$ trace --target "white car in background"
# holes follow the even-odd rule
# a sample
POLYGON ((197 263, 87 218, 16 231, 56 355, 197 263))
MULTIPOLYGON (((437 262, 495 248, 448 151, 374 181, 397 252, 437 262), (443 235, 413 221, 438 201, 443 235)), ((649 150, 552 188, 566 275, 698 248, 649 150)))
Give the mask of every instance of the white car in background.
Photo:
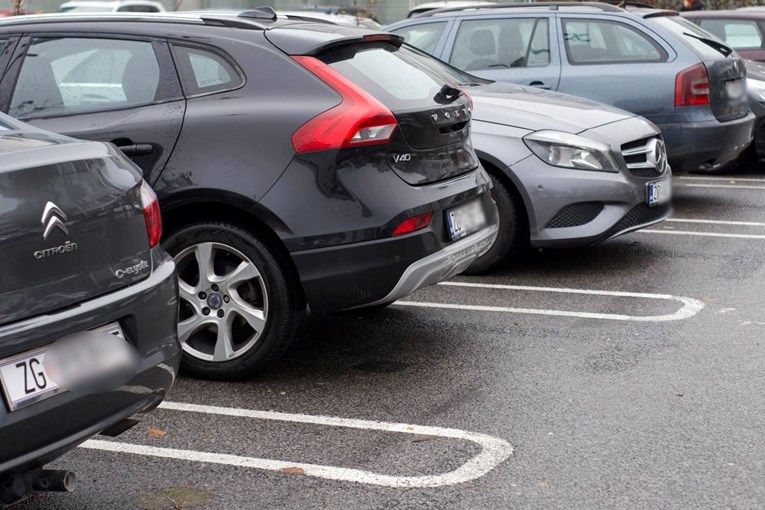
POLYGON ((59 9, 60 13, 111 12, 153 13, 166 12, 166 10, 163 5, 159 2, 147 0, 119 0, 109 1, 87 0, 72 0, 62 4, 59 9))

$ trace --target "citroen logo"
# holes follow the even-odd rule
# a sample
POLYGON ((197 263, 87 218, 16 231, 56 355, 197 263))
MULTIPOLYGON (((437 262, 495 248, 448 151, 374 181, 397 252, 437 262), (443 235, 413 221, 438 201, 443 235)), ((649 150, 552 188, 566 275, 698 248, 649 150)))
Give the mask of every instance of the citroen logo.
POLYGON ((69 233, 68 229, 64 222, 67 220, 67 216, 57 205, 50 201, 48 201, 45 206, 41 220, 41 222, 44 227, 43 238, 47 240, 48 237, 54 229, 59 229, 62 233, 68 237, 69 233))

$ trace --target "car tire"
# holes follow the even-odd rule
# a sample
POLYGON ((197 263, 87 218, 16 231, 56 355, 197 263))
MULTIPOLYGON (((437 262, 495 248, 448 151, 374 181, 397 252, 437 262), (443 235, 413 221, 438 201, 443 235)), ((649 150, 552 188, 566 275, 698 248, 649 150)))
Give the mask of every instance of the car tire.
POLYGON ((481 274, 496 268, 507 262, 510 256, 522 251, 525 227, 520 222, 523 216, 518 209, 521 205, 508 189, 503 182, 492 176, 493 186, 491 195, 496 204, 498 212, 498 232, 495 242, 487 252, 472 263, 464 273, 469 274, 481 274))
POLYGON ((198 378, 218 380, 235 380, 249 377, 284 354, 295 337, 303 318, 296 285, 277 251, 245 229, 226 222, 208 221, 182 227, 168 235, 162 246, 175 258, 179 277, 179 336, 183 349, 181 368, 187 373, 198 378))

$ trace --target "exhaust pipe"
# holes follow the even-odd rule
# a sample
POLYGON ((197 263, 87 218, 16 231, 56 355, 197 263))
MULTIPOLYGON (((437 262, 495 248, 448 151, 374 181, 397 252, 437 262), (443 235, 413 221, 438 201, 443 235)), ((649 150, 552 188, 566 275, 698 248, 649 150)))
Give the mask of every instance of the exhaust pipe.
POLYGON ((33 483, 33 489, 37 491, 54 492, 72 492, 76 486, 76 476, 73 472, 65 470, 40 470, 35 475, 33 483))

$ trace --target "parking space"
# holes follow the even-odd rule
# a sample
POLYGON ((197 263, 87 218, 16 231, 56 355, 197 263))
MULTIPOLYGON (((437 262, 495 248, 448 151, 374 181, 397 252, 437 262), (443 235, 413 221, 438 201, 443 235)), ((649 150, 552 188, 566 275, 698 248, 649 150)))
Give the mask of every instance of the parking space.
POLYGON ((702 177, 676 179, 674 218, 645 232, 635 233, 593 248, 538 252, 491 276, 460 277, 421 291, 375 314, 361 311, 311 320, 286 358, 254 380, 238 383, 217 383, 181 378, 163 406, 118 439, 94 439, 53 465, 77 471, 81 486, 72 495, 36 494, 22 509, 187 508, 612 508, 624 506, 657 508, 762 507, 765 497, 760 481, 765 450, 758 425, 765 379, 761 369, 765 313, 760 296, 765 279, 765 190, 737 184, 757 181, 757 173, 734 178, 702 177), (730 182, 737 188, 701 187, 688 184, 730 182))

